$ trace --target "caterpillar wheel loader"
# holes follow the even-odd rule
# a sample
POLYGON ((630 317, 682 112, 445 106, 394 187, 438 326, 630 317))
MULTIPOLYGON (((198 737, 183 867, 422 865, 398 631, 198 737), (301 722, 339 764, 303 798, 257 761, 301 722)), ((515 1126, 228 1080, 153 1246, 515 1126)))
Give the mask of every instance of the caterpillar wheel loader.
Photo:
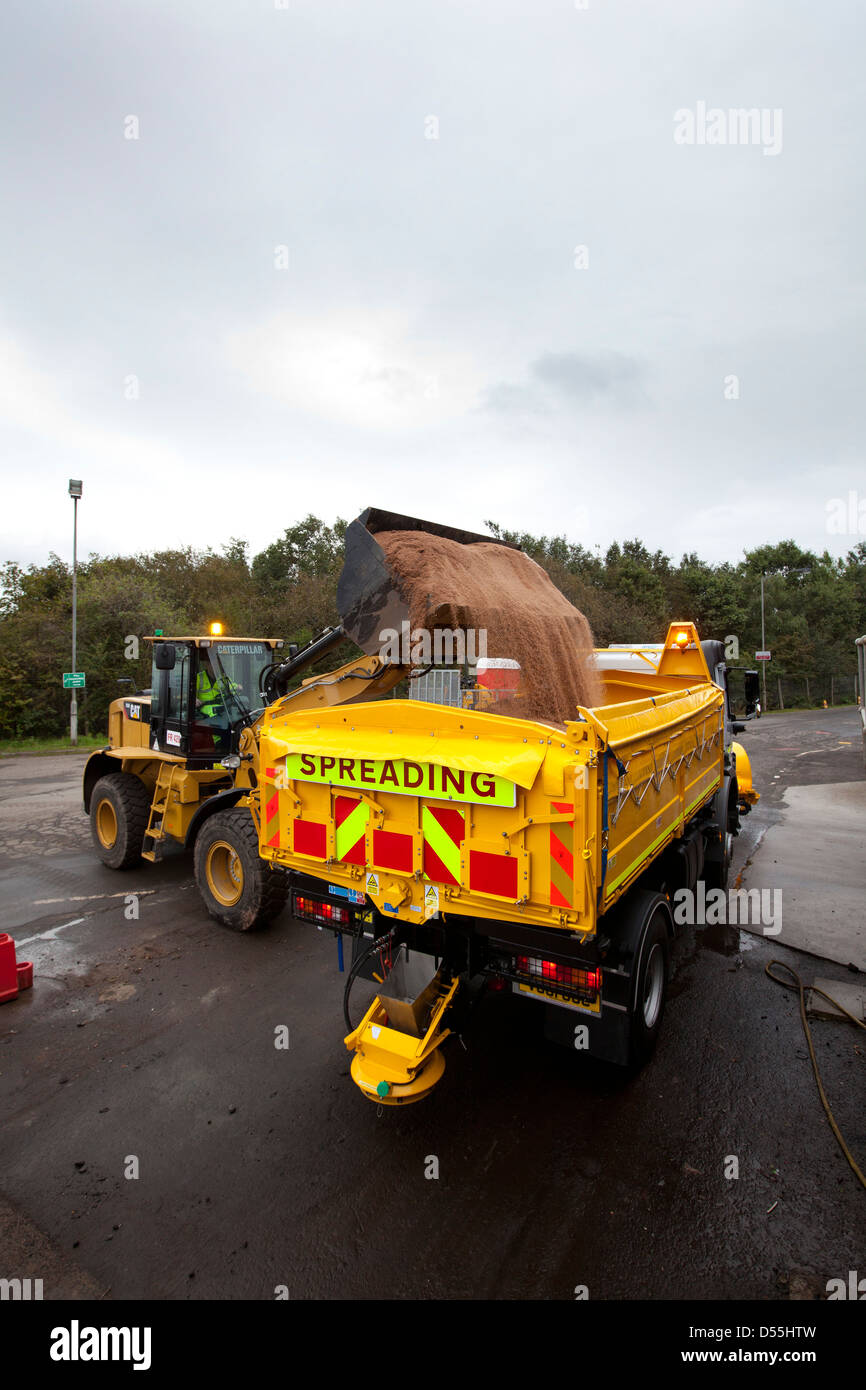
POLYGON ((338 626, 326 630, 301 649, 292 643, 285 658, 281 639, 235 637, 222 635, 166 637, 159 633, 144 639, 152 645, 152 683, 150 692, 112 701, 109 711, 109 743, 89 756, 83 774, 83 799, 96 852, 106 867, 124 871, 144 861, 158 862, 171 844, 192 851, 196 881, 209 912, 224 925, 241 932, 263 924, 283 910, 290 886, 286 873, 259 856, 257 822, 247 803, 256 796, 260 776, 255 760, 241 745, 245 733, 269 704, 286 697, 299 708, 316 708, 389 690, 403 675, 366 656, 322 677, 307 677, 295 691, 287 689, 296 676, 344 640, 344 629, 338 626))

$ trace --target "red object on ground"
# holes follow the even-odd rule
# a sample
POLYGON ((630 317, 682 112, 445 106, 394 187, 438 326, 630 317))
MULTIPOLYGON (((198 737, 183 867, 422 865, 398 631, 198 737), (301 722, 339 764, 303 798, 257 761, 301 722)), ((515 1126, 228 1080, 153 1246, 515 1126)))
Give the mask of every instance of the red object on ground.
POLYGON ((11 935, 0 933, 0 1003, 9 1001, 17 997, 20 990, 32 987, 33 967, 31 962, 16 963, 15 943, 11 935))

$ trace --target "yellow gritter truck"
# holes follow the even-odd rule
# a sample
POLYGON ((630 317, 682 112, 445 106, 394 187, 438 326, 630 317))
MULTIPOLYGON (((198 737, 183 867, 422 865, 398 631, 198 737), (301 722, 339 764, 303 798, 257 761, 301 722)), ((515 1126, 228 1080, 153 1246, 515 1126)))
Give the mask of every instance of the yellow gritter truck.
MULTIPOLYGON (((270 706, 246 737, 258 771, 257 818, 260 856, 293 876, 295 914, 355 938, 345 998, 352 1077, 369 1099, 395 1106, 426 1096, 445 1070, 441 1047, 464 996, 491 982, 545 1007, 548 1036, 625 1065, 646 1061, 661 1027, 674 922, 670 903, 677 888, 694 888, 699 878, 724 888, 739 816, 755 799, 747 757, 734 743, 721 643, 701 643, 691 622, 674 623, 659 647, 598 651, 595 660, 605 696, 597 709, 578 708, 566 727, 400 698, 316 709, 296 709, 290 699, 270 706), (347 1007, 352 983, 364 969, 384 986, 356 1027, 347 1007)), ((368 559, 378 530, 395 527, 395 517, 370 511, 350 527, 341 593, 343 625, 361 642, 378 626, 369 620, 387 595, 388 622, 402 620, 399 577, 358 561, 357 549, 368 559)))

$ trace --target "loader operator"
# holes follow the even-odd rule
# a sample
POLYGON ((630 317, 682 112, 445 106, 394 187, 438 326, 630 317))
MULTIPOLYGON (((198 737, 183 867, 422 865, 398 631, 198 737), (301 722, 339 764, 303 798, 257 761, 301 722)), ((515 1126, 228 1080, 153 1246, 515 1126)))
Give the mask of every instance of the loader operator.
POLYGON ((196 705, 199 724, 210 729, 213 735, 215 748, 219 751, 230 745, 229 730, 230 720, 225 697, 240 688, 225 676, 216 678, 210 656, 203 652, 196 682, 196 705))

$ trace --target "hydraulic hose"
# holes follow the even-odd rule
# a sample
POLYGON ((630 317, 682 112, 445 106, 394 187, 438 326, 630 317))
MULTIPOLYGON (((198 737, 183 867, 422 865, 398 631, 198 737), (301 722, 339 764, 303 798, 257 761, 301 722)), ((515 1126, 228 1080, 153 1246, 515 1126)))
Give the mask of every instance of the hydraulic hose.
MULTIPOLYGON (((833 1133, 851 1167, 862 1186, 866 1189, 866 1178, 851 1153, 836 1123, 822 1084, 805 1007, 805 988, 799 975, 786 963, 773 959, 765 966, 765 973, 772 979, 786 988, 799 991, 800 1016, 807 1042, 819 1095, 833 1133), (772 971, 771 966, 778 966, 789 973, 797 983, 791 984, 772 971)), ((812 986, 813 992, 822 996, 859 1028, 866 1030, 866 1025, 825 992, 812 986)))
POLYGON ((352 964, 348 975, 344 992, 343 1005, 344 1017, 347 1033, 354 1031, 349 1012, 349 1001, 352 985, 362 965, 377 951, 382 949, 385 944, 392 940, 394 933, 392 929, 372 943, 352 964))

